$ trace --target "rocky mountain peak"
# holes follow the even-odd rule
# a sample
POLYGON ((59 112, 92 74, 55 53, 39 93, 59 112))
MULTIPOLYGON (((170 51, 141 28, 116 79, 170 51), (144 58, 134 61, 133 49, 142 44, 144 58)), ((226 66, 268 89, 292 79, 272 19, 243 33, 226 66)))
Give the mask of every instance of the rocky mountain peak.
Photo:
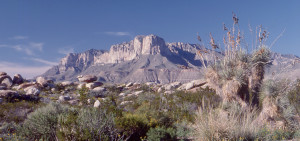
POLYGON ((134 46, 134 49, 140 54, 145 55, 149 55, 149 54, 153 55, 163 53, 167 53, 168 51, 166 44, 163 38, 159 37, 155 35, 151 34, 152 35, 142 36, 137 36, 135 37, 133 42, 134 46))
POLYGON ((155 35, 151 34, 146 36, 140 35, 136 36, 132 41, 114 45, 112 45, 109 52, 100 56, 96 57, 95 62, 95 64, 119 63, 126 61, 132 60, 139 56, 144 55, 168 54, 170 53, 170 51, 166 45, 164 39, 155 35))

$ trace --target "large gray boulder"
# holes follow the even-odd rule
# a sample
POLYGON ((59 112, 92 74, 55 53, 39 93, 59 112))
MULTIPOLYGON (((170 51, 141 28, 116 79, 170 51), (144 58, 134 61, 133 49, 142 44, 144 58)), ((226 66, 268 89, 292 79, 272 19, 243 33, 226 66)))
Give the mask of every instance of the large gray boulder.
POLYGON ((181 82, 172 82, 174 83, 167 84, 164 86, 165 90, 172 90, 178 88, 181 84, 181 82))
POLYGON ((102 87, 97 87, 93 89, 92 88, 92 92, 95 92, 100 93, 106 91, 106 89, 102 87))
POLYGON ((12 84, 17 84, 18 85, 24 83, 24 81, 23 77, 19 74, 15 74, 12 81, 14 83, 12 84))
POLYGON ((71 81, 63 81, 65 82, 61 82, 60 84, 65 87, 68 86, 74 85, 75 84, 71 81))
POLYGON ((42 86, 45 87, 48 85, 48 81, 43 77, 39 76, 41 77, 37 77, 36 80, 37 83, 42 86))
POLYGON ((87 75, 83 76, 81 75, 77 77, 80 82, 84 82, 89 83, 93 82, 97 80, 97 77, 93 75, 87 75))
POLYGON ((92 89, 103 85, 103 83, 101 82, 90 82, 92 83, 87 83, 86 86, 87 88, 92 89))
POLYGON ((40 90, 37 88, 33 86, 31 86, 24 89, 24 90, 26 93, 26 95, 31 95, 38 96, 40 94, 40 90))
POLYGON ((8 88, 12 86, 13 82, 12 84, 12 80, 11 77, 2 72, 2 75, 0 75, 0 84, 3 84, 7 86, 5 87, 9 87, 8 88))
POLYGON ((17 88, 17 90, 24 89, 31 86, 35 86, 38 84, 35 82, 27 82, 20 84, 17 88))

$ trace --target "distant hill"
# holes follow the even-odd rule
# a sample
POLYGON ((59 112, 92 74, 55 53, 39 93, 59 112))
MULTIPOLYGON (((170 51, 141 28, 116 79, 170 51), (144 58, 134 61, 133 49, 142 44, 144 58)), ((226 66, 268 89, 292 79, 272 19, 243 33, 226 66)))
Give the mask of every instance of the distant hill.
MULTIPOLYGON (((91 49, 82 53, 71 53, 61 59, 60 63, 47 71, 42 76, 58 81, 71 80, 77 80, 76 76, 81 75, 92 74, 98 76, 100 81, 104 81, 113 83, 136 82, 145 82, 168 83, 177 81, 182 82, 186 82, 203 77, 203 70, 202 72, 203 65, 197 51, 207 51, 207 53, 203 53, 203 58, 207 61, 212 61, 212 51, 204 48, 199 45, 178 42, 174 43, 167 43, 160 37, 153 35, 148 35, 146 36, 136 36, 133 41, 122 43, 123 44, 112 45, 109 51, 91 49)), ((272 58, 273 62, 268 71, 269 76, 275 75, 288 76, 292 76, 293 79, 300 76, 300 61, 299 57, 292 55, 282 55, 277 53, 273 53, 272 58), (281 72, 283 68, 287 68, 287 71, 281 72)), ((216 53, 216 56, 222 57, 222 53, 216 53)))

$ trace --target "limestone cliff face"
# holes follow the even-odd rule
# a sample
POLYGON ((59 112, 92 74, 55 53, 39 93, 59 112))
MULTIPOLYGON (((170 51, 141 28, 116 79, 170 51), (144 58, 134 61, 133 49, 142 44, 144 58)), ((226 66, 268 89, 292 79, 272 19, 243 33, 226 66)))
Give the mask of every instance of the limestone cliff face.
POLYGON ((68 70, 79 71, 81 71, 85 69, 94 63, 95 57, 97 56, 101 56, 105 51, 98 50, 92 49, 82 53, 71 53, 66 56, 67 57, 62 58, 58 66, 59 73, 62 73, 68 70))
POLYGON ((146 36, 139 36, 135 37, 132 41, 125 43, 114 45, 112 45, 109 52, 102 54, 104 55, 96 56, 95 59, 94 64, 100 64, 115 63, 119 63, 132 60, 141 55, 154 55, 162 53, 163 54, 170 54, 170 52, 163 39, 157 36, 153 35, 150 35, 146 36))

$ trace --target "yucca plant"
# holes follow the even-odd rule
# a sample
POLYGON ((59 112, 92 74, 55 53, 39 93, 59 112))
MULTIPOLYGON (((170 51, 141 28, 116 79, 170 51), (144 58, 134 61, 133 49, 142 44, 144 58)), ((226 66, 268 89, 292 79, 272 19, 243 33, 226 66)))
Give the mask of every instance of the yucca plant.
POLYGON ((237 16, 233 13, 233 24, 232 28, 226 27, 224 23, 223 28, 226 33, 223 40, 224 46, 222 51, 220 46, 217 45, 211 33, 210 34, 210 40, 211 50, 214 52, 211 54, 214 61, 209 62, 205 75, 208 82, 216 91, 223 99, 224 102, 236 101, 241 105, 247 107, 251 105, 251 107, 257 107, 259 102, 259 91, 262 84, 262 80, 264 79, 264 74, 266 65, 270 62, 270 49, 264 44, 268 36, 268 32, 266 31, 260 26, 257 39, 257 43, 252 53, 248 53, 247 47, 246 47, 241 44, 243 37, 239 28, 238 22, 239 20, 237 16), (215 53, 217 49, 221 50, 224 57, 220 58, 216 57, 215 53))

